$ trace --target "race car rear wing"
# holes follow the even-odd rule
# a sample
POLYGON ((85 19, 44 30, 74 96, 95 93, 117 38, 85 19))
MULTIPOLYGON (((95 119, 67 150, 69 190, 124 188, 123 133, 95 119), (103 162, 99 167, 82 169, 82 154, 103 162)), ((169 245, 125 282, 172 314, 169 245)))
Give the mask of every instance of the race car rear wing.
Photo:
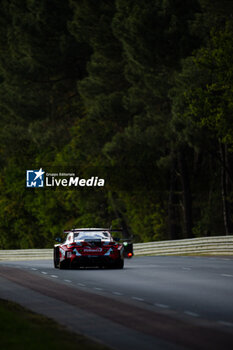
POLYGON ((63 233, 78 232, 88 231, 89 232, 103 231, 114 232, 123 232, 123 229, 118 229, 102 228, 77 228, 79 229, 73 228, 75 229, 68 230, 64 230, 63 233))
MULTIPOLYGON (((68 230, 64 230, 63 233, 66 234, 70 233, 71 232, 81 232, 85 231, 92 232, 100 231, 115 232, 124 232, 124 230, 119 228, 115 229, 109 228, 75 228, 68 230)), ((119 241, 125 241, 129 242, 132 241, 133 237, 132 235, 131 237, 123 238, 119 239, 119 241)))

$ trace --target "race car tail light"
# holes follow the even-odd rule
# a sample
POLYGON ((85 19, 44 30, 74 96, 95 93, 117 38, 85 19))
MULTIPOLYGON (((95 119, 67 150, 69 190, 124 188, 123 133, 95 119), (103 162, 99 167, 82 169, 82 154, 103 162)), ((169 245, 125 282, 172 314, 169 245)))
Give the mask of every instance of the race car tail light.
POLYGON ((76 246, 76 244, 74 243, 70 243, 72 244, 68 244, 67 247, 68 248, 72 248, 76 246))
POLYGON ((129 259, 130 258, 134 255, 130 252, 128 254, 129 259))

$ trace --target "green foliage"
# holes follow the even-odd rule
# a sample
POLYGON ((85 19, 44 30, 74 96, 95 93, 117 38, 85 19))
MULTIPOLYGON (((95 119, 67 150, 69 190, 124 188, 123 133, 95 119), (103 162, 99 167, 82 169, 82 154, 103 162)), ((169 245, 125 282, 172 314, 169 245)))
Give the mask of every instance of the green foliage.
MULTIPOLYGON (((233 88, 232 84, 233 78, 233 68, 232 59, 233 51, 232 28, 228 24, 224 30, 217 33, 212 31, 209 43, 207 47, 203 47, 198 51, 194 57, 187 59, 184 63, 182 72, 177 79, 177 85, 174 91, 174 101, 173 108, 175 117, 174 122, 175 127, 178 128, 183 124, 183 128, 187 133, 196 129, 199 134, 202 129, 208 129, 212 135, 223 142, 232 146, 233 136, 232 112, 233 112, 232 98, 233 88)), ((197 139, 195 134, 195 143, 197 139)))
POLYGON ((97 1, 21 0, 1 0, 0 24, 0 248, 31 247, 50 247, 62 230, 77 226, 122 226, 139 241, 146 241, 224 233, 220 180, 223 168, 219 153, 219 143, 226 146, 228 159, 225 159, 228 181, 227 199, 230 204, 233 193, 230 183, 233 179, 231 162, 233 146, 233 84, 233 31, 231 21, 233 8, 229 1, 193 0, 133 0, 97 1), (41 190, 25 188, 25 171, 29 169, 61 167, 75 167, 85 178, 96 172, 108 180, 103 190, 41 190))

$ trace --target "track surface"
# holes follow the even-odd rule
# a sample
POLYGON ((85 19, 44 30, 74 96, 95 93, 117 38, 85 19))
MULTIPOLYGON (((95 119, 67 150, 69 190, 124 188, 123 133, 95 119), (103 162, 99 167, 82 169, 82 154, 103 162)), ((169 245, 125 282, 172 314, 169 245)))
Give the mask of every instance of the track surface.
MULTIPOLYGON (((193 257, 139 257, 125 262, 125 270, 102 270, 96 269, 62 270, 54 269, 51 261, 0 262, 0 274, 3 278, 0 288, 0 298, 5 283, 10 283, 6 278, 17 284, 21 283, 21 287, 60 302, 71 304, 85 312, 90 312, 102 319, 98 321, 103 322, 107 319, 113 321, 112 327, 117 331, 118 324, 123 327, 119 333, 123 335, 125 340, 118 344, 106 340, 107 345, 117 349, 125 349, 130 345, 136 349, 136 345, 132 343, 133 338, 137 340, 138 348, 145 348, 170 349, 172 345, 176 349, 201 349, 211 345, 213 349, 224 348, 220 346, 226 340, 224 349, 233 348, 233 259, 229 258, 193 257), (133 331, 137 332, 136 339, 133 334, 131 339, 127 336, 133 331), (60 290, 60 296, 53 293, 55 289, 60 290), (70 294, 70 301, 61 296, 70 294), (42 289, 43 283, 47 284, 47 289, 42 289), (73 294, 77 294, 76 299, 72 300, 73 294), (114 311, 113 304, 119 309, 114 311), (98 309, 97 305, 105 305, 98 309), (161 338, 166 343, 160 343, 161 338)), ((105 338, 94 333, 93 337, 104 342, 105 338)), ((111 333, 110 325, 107 332, 111 333)), ((8 292, 12 288, 8 285, 8 292)), ((88 334, 88 321, 86 334, 88 334)))

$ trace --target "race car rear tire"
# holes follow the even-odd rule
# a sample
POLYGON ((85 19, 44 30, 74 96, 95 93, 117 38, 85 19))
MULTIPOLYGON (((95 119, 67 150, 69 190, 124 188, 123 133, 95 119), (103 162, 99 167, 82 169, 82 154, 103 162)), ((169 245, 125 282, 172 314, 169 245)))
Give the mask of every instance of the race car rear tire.
POLYGON ((54 267, 57 268, 59 267, 59 250, 56 249, 58 248, 54 248, 54 267))
POLYGON ((69 267, 69 266, 66 261, 63 261, 59 263, 59 269, 68 269, 69 267))
POLYGON ((122 259, 120 259, 115 263, 114 268, 117 269, 123 269, 124 267, 124 260, 122 259))

